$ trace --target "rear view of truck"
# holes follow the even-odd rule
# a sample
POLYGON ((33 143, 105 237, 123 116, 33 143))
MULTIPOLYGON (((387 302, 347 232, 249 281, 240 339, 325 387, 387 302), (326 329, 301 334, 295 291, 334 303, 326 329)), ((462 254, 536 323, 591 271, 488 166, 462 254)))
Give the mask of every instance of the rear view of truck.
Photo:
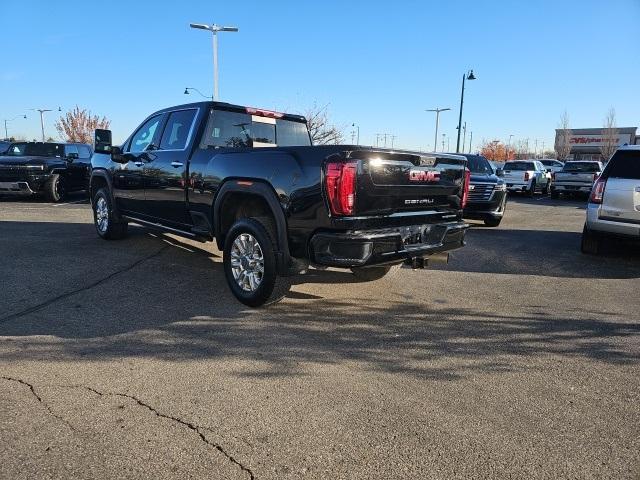
POLYGON ((414 266, 423 267, 425 260, 446 259, 448 251, 463 246, 464 233, 468 226, 461 220, 462 210, 468 194, 469 174, 464 157, 440 154, 401 153, 382 150, 361 149, 336 154, 327 158, 323 168, 323 182, 326 204, 329 212, 331 228, 318 231, 311 239, 312 261, 322 265, 351 268, 356 275, 369 278, 378 278, 388 271, 390 265, 409 260, 414 266))
POLYGON ((580 194, 587 195, 590 193, 595 182, 602 172, 603 166, 600 162, 594 161, 567 161, 561 171, 553 174, 553 180, 551 190, 552 197, 557 198, 562 194, 580 194))

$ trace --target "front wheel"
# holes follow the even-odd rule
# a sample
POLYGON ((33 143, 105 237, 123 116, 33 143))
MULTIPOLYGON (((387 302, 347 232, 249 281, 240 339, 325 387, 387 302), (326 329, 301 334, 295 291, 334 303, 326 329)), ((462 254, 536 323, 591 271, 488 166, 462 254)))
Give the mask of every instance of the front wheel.
POLYGON ((94 218, 94 224, 97 232, 100 237, 107 240, 123 239, 127 234, 128 226, 127 222, 118 221, 115 216, 109 193, 106 189, 102 188, 96 192, 92 203, 94 218))
POLYGON ((484 225, 488 227, 497 227, 501 224, 502 217, 494 217, 490 218, 486 218, 484 221, 484 225))
POLYGON ((55 203, 60 202, 64 200, 66 196, 65 179, 59 174, 53 174, 44 187, 44 191, 45 197, 49 202, 55 203))
POLYGON ((278 302, 286 295, 290 287, 290 277, 280 277, 277 273, 275 230, 273 223, 269 218, 256 217, 254 218, 242 218, 235 222, 226 236, 223 254, 223 262, 226 279, 230 289, 236 298, 242 303, 251 307, 257 307, 278 302))
POLYGON ((530 190, 528 192, 528 196, 530 197, 534 197, 536 190, 536 183, 534 179, 531 184, 530 190))

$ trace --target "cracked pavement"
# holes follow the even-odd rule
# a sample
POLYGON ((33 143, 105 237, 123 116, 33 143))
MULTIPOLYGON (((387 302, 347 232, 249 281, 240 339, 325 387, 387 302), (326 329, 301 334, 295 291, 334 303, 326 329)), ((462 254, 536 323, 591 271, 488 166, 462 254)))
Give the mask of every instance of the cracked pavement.
POLYGON ((615 244, 603 258, 584 257, 577 252, 584 214, 581 202, 515 198, 510 201, 505 220, 499 229, 473 228, 466 248, 455 253, 450 265, 423 271, 401 270, 378 282, 359 285, 344 271, 314 271, 298 280, 287 300, 271 308, 253 311, 237 303, 226 288, 216 247, 132 227, 128 239, 109 243, 96 238, 88 204, 53 205, 32 201, 0 201, 0 423, 0 478, 197 478, 244 479, 335 478, 638 478, 640 474, 640 299, 634 294, 640 286, 640 255, 635 247, 615 244))

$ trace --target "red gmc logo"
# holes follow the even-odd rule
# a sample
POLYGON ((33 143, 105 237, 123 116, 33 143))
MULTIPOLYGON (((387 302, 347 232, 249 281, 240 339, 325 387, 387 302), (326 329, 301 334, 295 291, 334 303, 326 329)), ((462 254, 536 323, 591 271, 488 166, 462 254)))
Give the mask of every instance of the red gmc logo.
POLYGON ((409 175, 409 180, 417 182, 430 182, 439 181, 440 177, 440 173, 438 172, 419 170, 410 170, 409 175))

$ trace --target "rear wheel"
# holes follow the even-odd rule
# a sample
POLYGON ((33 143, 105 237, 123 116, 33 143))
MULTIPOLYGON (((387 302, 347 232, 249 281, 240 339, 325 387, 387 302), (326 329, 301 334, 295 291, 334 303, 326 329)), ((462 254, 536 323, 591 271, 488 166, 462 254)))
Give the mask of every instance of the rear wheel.
POLYGON ((552 199, 556 199, 560 198, 560 193, 557 191, 552 190, 551 193, 551 197, 552 199))
POLYGON ((118 221, 114 213, 109 193, 105 188, 101 188, 96 193, 92 203, 94 218, 94 225, 99 236, 104 239, 110 240, 123 239, 127 234, 128 226, 127 222, 118 221))
POLYGON ((547 183, 541 192, 545 195, 549 194, 550 186, 550 182, 547 182, 547 183))
POLYGON ((49 180, 44 187, 45 198, 50 202, 55 203, 63 201, 66 196, 65 179, 59 174, 53 174, 49 180))
POLYGON ((386 275, 392 270, 393 266, 378 266, 374 267, 367 267, 351 268, 351 271, 358 281, 363 282, 369 282, 378 280, 382 278, 386 275))
POLYGON ((600 252, 601 246, 601 239, 587 228, 586 224, 583 229, 581 244, 581 252, 584 254, 596 255, 600 252))
POLYGON ((275 230, 272 220, 268 217, 241 218, 235 222, 226 236, 223 257, 223 263, 227 282, 234 296, 242 303, 251 307, 257 307, 267 304, 272 304, 281 300, 289 290, 291 284, 290 277, 280 277, 277 273, 275 230))

